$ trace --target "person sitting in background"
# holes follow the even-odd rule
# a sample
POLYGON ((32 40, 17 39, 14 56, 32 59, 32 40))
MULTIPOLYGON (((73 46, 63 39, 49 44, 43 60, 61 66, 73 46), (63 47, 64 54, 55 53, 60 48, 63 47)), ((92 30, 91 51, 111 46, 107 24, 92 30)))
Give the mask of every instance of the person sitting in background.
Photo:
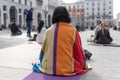
POLYGON ((109 31, 105 29, 105 24, 106 23, 102 22, 101 22, 100 26, 101 24, 101 29, 100 30, 96 32, 96 36, 94 40, 96 43, 101 44, 110 44, 113 40, 110 35, 109 31))
POLYGON ((41 20, 39 23, 38 27, 37 28, 37 33, 38 33, 36 38, 36 42, 39 42, 37 43, 42 44, 44 40, 44 38, 45 34, 44 36, 46 29, 44 26, 44 21, 41 20))
POLYGON ((102 20, 101 22, 100 20, 98 24, 94 30, 95 33, 94 34, 90 36, 91 37, 87 39, 87 42, 94 42, 96 36, 98 31, 101 30, 101 24, 102 20))
POLYGON ((113 30, 117 30, 117 26, 115 26, 114 25, 113 30))
POLYGON ((13 23, 12 21, 10 27, 11 31, 11 35, 21 35, 22 33, 18 28, 16 24, 16 21, 14 19, 13 23))
POLYGON ((120 32, 120 27, 118 29, 120 32))
POLYGON ((45 34, 44 36, 46 29, 46 27, 44 27, 44 21, 42 19, 39 23, 39 24, 37 28, 37 34, 34 34, 33 38, 28 40, 31 41, 35 41, 40 44, 42 44, 44 40, 44 38, 45 34))
POLYGON ((76 26, 75 26, 78 31, 80 31, 80 27, 78 23, 76 26))

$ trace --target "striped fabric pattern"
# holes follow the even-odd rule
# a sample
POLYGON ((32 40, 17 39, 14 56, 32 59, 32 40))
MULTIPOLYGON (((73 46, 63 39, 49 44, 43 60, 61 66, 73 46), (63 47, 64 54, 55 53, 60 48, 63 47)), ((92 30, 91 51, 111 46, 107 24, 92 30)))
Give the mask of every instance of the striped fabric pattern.
POLYGON ((78 46, 80 49, 81 44, 81 40, 79 46, 75 44, 77 40, 78 40, 80 39, 80 36, 78 39, 76 38, 76 34, 78 34, 75 28, 69 24, 61 22, 54 24, 47 30, 45 40, 42 47, 42 51, 41 49, 43 56, 41 70, 44 73, 54 75, 58 75, 69 76, 77 74, 83 74, 88 71, 84 70, 83 71, 84 63, 83 61, 82 63, 84 56, 83 52, 81 53, 81 51, 82 49, 79 50, 80 52, 78 52, 76 56, 76 50, 75 52, 74 49, 74 47, 78 46), (80 55, 80 57, 78 56, 77 58, 75 57, 78 55, 80 55), (75 71, 75 70, 79 70, 80 71, 75 71), (81 59, 79 59, 77 60, 78 57, 79 58, 81 59), (80 68, 76 67, 79 66, 80 68))

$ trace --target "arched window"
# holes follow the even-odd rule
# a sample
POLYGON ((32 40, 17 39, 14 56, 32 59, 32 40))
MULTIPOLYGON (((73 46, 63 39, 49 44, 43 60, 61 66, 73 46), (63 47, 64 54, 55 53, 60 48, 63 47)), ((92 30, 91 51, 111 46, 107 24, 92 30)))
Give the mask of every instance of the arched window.
POLYGON ((14 20, 16 21, 17 19, 17 9, 13 6, 11 6, 10 9, 10 22, 14 20))

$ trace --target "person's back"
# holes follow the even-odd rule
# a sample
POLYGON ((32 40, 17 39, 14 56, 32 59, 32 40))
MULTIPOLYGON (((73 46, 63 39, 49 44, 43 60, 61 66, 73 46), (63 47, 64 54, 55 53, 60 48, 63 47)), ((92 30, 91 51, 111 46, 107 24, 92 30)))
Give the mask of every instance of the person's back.
POLYGON ((16 33, 17 32, 17 28, 15 27, 17 27, 15 23, 12 23, 10 28, 12 33, 16 33))
POLYGON ((44 26, 41 30, 41 32, 37 34, 36 41, 37 42, 41 44, 43 43, 46 30, 46 28, 44 26))
POLYGON ((32 21, 33 20, 32 17, 32 11, 30 10, 27 12, 26 21, 32 21))
POLYGON ((77 25, 75 26, 78 31, 80 31, 80 29, 79 25, 77 25))
POLYGON ((71 20, 70 19, 69 15, 66 9, 67 8, 61 7, 57 7, 54 12, 53 14, 52 21, 53 25, 46 31, 44 43, 43 43, 39 58, 40 60, 40 67, 35 67, 35 65, 33 66, 33 70, 35 70, 37 72, 42 72, 48 74, 55 75, 66 76, 70 76, 78 74, 83 74, 87 72, 90 68, 86 67, 85 59, 85 55, 83 50, 81 40, 78 32, 73 26, 69 24, 71 20))
POLYGON ((81 42, 79 43, 80 42, 75 40, 78 40, 75 38, 78 38, 79 40, 79 34, 74 27, 66 23, 60 22, 56 24, 55 24, 50 27, 46 33, 47 36, 45 42, 46 40, 45 44, 47 44, 46 46, 42 45, 47 48, 42 49, 45 51, 46 59, 45 57, 42 61, 42 71, 46 71, 47 75, 48 74, 63 75, 68 76, 74 75, 75 73, 79 74, 83 74, 88 71, 87 70, 83 70, 84 62, 84 57, 80 55, 85 55, 82 53, 84 53, 82 49, 80 48, 81 42), (73 70, 72 72, 72 65, 74 65, 73 70), (80 62, 81 64, 77 63, 80 62), (79 47, 76 46, 78 45, 79 47), (52 71, 53 69, 53 73, 52 71), (75 36, 76 34, 76 37, 75 36), (72 48, 73 47, 75 48, 72 48), (80 57, 77 57, 78 56, 80 57), (46 66, 47 65, 49 66, 46 66))
POLYGON ((13 23, 12 21, 10 26, 11 34, 12 35, 21 35, 22 33, 18 28, 14 20, 13 23))
POLYGON ((110 35, 108 30, 104 29, 104 33, 103 35, 102 30, 98 31, 97 35, 97 39, 96 37, 97 40, 97 43, 104 44, 108 44, 112 42, 112 38, 108 35, 110 35))
POLYGON ((95 41, 96 39, 96 43, 103 44, 110 44, 112 41, 112 39, 110 35, 109 30, 107 30, 105 29, 105 25, 102 21, 101 26, 101 28, 98 32, 97 30, 95 41))

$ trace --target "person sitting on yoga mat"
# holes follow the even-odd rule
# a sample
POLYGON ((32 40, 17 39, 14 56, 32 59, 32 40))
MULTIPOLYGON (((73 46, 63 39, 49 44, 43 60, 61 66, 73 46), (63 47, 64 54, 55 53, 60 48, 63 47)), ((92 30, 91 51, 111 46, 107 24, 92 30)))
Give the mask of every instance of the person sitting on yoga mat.
POLYGON ((45 26, 44 28, 44 21, 42 20, 41 19, 37 28, 37 32, 38 32, 36 39, 36 43, 37 42, 40 44, 42 44, 44 40, 45 32, 47 30, 45 26))
POLYGON ((21 35, 22 33, 18 28, 16 24, 16 21, 14 19, 12 23, 11 21, 10 29, 11 31, 11 35, 21 35))
POLYGON ((94 40, 96 43, 103 44, 110 44, 113 40, 110 35, 109 30, 106 30, 105 28, 105 24, 106 23, 102 22, 101 22, 100 26, 101 24, 101 28, 98 32, 97 30, 96 36, 94 40))
POLYGON ((40 58, 40 64, 33 64, 33 71, 40 72, 52 75, 69 76, 75 75, 78 74, 84 74, 90 70, 91 68, 87 63, 86 65, 85 54, 82 45, 81 39, 79 33, 76 29, 76 28, 69 24, 71 21, 70 16, 69 18, 69 13, 67 11, 65 7, 57 7, 54 12, 52 18, 52 24, 50 28, 46 31, 45 39, 41 49, 40 55, 39 60, 40 58))
POLYGON ((45 32, 47 30, 45 26, 44 28, 44 22, 45 21, 41 20, 40 19, 39 24, 37 28, 37 34, 34 34, 33 38, 30 40, 28 41, 35 41, 40 44, 42 44, 44 40, 45 32))

